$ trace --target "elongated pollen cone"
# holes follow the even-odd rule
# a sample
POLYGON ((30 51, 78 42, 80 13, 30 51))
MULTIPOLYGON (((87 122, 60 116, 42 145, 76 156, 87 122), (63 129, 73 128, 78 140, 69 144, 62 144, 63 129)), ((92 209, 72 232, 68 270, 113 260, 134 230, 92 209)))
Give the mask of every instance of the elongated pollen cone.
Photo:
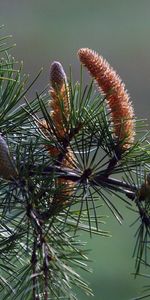
POLYGON ((122 142, 122 150, 127 150, 133 143, 135 134, 134 121, 135 123, 133 107, 128 94, 125 88, 124 84, 116 72, 103 57, 94 51, 90 49, 86 48, 82 48, 78 50, 78 55, 81 62, 88 70, 90 74, 95 80, 97 84, 100 91, 106 96, 106 100, 111 113, 111 117, 114 129, 114 133, 117 139, 122 142))

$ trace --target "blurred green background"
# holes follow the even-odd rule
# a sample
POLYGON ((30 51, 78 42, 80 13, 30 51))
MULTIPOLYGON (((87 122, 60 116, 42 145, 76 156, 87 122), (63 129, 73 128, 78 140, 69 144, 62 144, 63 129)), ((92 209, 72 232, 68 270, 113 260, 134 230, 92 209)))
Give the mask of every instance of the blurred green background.
MULTIPOLYGON (((79 79, 80 68, 76 53, 80 47, 89 47, 101 53, 112 65, 118 72, 125 83, 130 94, 135 108, 136 115, 141 118, 149 118, 149 105, 150 67, 150 1, 146 0, 128 0, 124 1, 118 0, 78 0, 74 1, 70 0, 0 0, 0 6, 1 24, 5 25, 4 33, 13 35, 13 42, 17 43, 17 47, 12 50, 14 56, 19 60, 24 60, 24 69, 26 73, 30 73, 32 79, 36 75, 39 69, 43 66, 44 70, 40 78, 36 84, 33 93, 42 89, 47 85, 49 76, 49 69, 50 63, 54 60, 61 60, 67 73, 70 64, 72 65, 74 80, 79 79)), ((107 229, 111 231, 113 237, 109 239, 96 237, 91 239, 87 236, 83 235, 87 242, 87 248, 91 249, 90 259, 93 261, 90 265, 93 270, 93 274, 83 274, 91 284, 95 295, 93 300, 126 300, 138 295, 141 291, 143 285, 149 283, 141 278, 134 280, 134 276, 130 274, 134 271, 134 261, 131 257, 133 252, 135 227, 130 228, 130 224, 135 220, 135 216, 122 204, 118 204, 124 217, 123 225, 121 226, 115 221, 111 215, 103 229, 107 229)), ((79 300, 92 299, 79 293, 79 300)), ((110 213, 103 210, 103 213, 110 213)), ((86 80, 88 77, 85 72, 86 80)))

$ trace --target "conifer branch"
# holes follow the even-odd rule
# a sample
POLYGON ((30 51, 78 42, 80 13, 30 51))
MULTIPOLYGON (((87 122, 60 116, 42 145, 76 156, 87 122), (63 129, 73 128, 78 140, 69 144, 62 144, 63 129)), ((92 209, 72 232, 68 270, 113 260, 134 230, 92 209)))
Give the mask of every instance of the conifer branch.
POLYGON ((6 45, 5 49, 1 47, 0 74, 0 185, 0 251, 2 274, 0 278, 0 296, 2 300, 31 299, 37 300, 60 299, 76 299, 72 287, 81 288, 86 294, 91 295, 92 291, 80 276, 75 269, 79 268, 88 271, 87 262, 87 251, 83 242, 79 241, 76 235, 82 230, 97 234, 104 237, 110 237, 109 232, 102 230, 100 225, 104 223, 104 219, 98 212, 104 203, 119 223, 123 223, 123 217, 117 206, 114 204, 113 197, 124 201, 138 216, 136 239, 136 243, 134 251, 135 261, 135 275, 140 275, 141 263, 149 268, 148 256, 150 237, 150 149, 147 131, 135 143, 135 132, 137 126, 132 105, 128 94, 120 78, 105 59, 92 50, 81 48, 78 53, 81 62, 88 70, 92 78, 92 83, 84 88, 82 80, 74 85, 72 79, 68 79, 61 63, 57 61, 53 62, 50 69, 50 90, 48 95, 43 91, 32 100, 28 102, 26 94, 40 74, 38 74, 32 84, 28 83, 28 76, 22 75, 22 63, 18 68, 15 59, 5 52, 10 48, 6 45), (100 93, 96 94, 93 88, 93 78, 96 82, 100 93), (27 102, 16 108, 17 103, 25 97, 27 102), (118 174, 120 179, 115 179, 118 174))

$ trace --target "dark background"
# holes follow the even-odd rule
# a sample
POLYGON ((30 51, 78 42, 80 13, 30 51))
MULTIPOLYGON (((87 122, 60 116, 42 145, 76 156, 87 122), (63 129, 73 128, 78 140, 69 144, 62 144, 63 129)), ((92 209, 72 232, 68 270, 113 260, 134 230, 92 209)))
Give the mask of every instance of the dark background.
MULTIPOLYGON (((17 44, 17 47, 12 50, 13 55, 20 61, 24 60, 24 72, 31 74, 32 80, 42 66, 44 67, 44 71, 29 96, 29 98, 34 95, 36 91, 40 91, 48 84, 50 63, 54 60, 60 60, 68 73, 69 65, 71 64, 75 81, 79 78, 80 68, 76 53, 80 47, 89 47, 101 53, 111 64, 118 72, 125 83, 134 105, 136 115, 140 118, 148 118, 150 122, 149 109, 150 63, 150 1, 133 0, 120 1, 122 0, 78 0, 74 1, 70 0, 0 0, 0 6, 1 24, 5 24, 4 33, 13 35, 12 42, 17 44)), ((93 274, 88 275, 84 274, 89 282, 90 282, 95 294, 94 300, 127 300, 140 293, 143 284, 149 284, 141 278, 134 280, 134 276, 130 274, 134 272, 134 261, 131 257, 133 252, 134 242, 133 238, 136 228, 129 225, 135 220, 135 216, 122 204, 118 204, 124 217, 124 222, 121 227, 111 216, 108 218, 107 223, 103 228, 111 231, 113 237, 109 239, 96 237, 91 238, 83 236, 87 241, 87 248, 91 249, 90 257, 94 262, 90 264, 93 270, 93 274)), ((80 295, 79 299, 86 300, 87 296, 80 295)), ((105 209, 101 213, 110 214, 105 209)), ((89 77, 85 74, 86 79, 89 77)))

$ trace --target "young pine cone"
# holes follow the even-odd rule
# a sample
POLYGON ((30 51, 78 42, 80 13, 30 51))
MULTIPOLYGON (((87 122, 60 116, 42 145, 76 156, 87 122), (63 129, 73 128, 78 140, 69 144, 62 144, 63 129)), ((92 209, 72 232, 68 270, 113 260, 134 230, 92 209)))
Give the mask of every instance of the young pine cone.
POLYGON ((0 177, 1 177, 8 180, 17 177, 17 172, 13 163, 10 156, 8 147, 3 137, 0 134, 0 177))

